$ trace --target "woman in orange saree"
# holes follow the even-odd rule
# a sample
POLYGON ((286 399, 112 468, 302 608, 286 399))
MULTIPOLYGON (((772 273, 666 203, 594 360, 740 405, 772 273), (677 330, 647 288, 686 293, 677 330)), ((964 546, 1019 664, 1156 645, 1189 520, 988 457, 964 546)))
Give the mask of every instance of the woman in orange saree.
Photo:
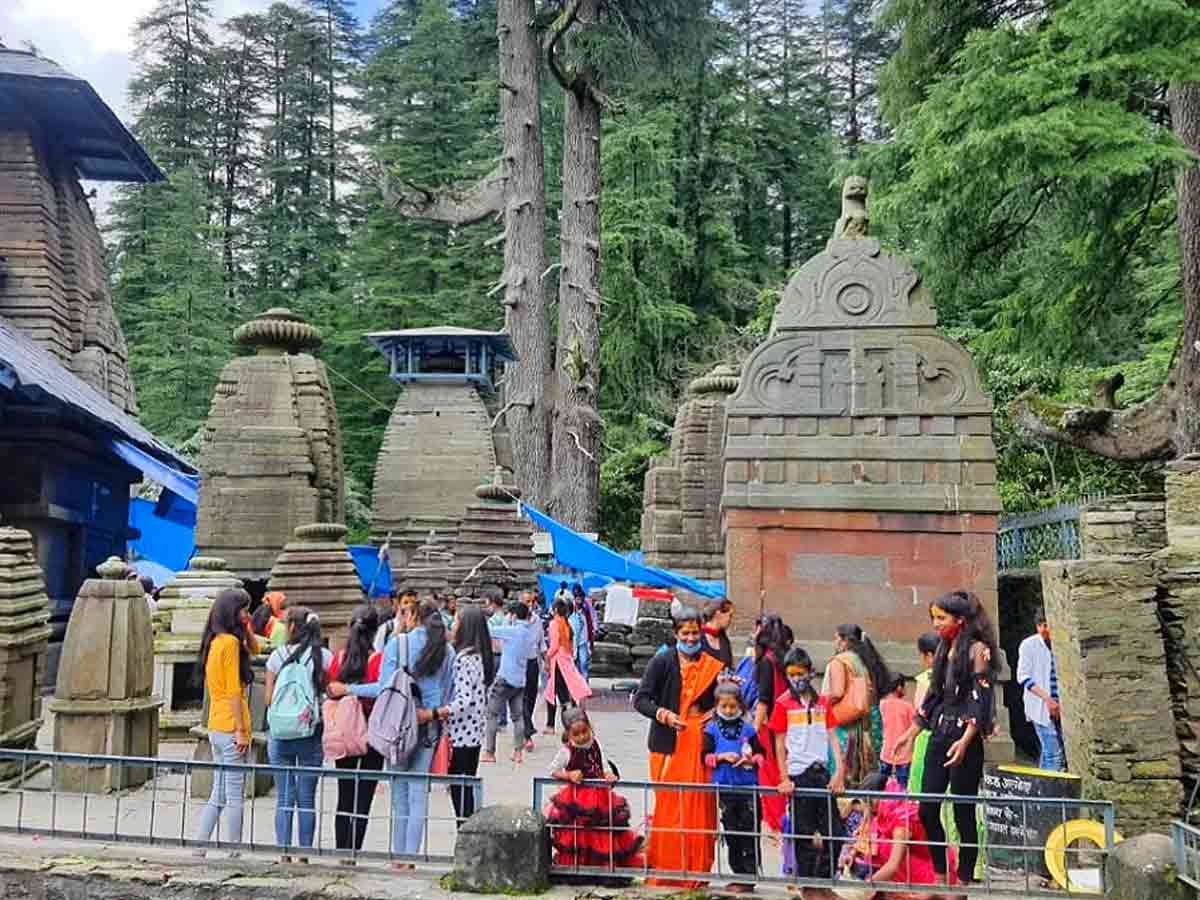
MULTIPOLYGON (((716 679, 723 667, 721 661, 701 652, 701 624, 699 612, 685 607, 675 621, 676 649, 657 655, 648 666, 635 697, 635 709, 652 721, 648 741, 650 753, 650 777, 653 782, 709 785, 710 778, 702 758, 702 730, 712 715, 716 679)), ((654 811, 646 852, 649 868, 708 875, 715 859, 717 828, 716 793, 709 791, 692 791, 666 788, 655 792, 654 811)), ((701 886, 705 881, 651 878, 649 884, 690 888, 701 886)))

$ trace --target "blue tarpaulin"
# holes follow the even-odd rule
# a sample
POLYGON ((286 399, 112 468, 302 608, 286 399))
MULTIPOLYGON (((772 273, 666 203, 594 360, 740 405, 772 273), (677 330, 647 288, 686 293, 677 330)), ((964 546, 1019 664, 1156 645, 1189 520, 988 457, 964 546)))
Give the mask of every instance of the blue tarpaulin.
POLYGON ((388 597, 392 591, 392 581, 390 565, 386 555, 381 562, 379 548, 372 545, 351 545, 349 548, 364 592, 370 590, 373 597, 388 597))
POLYGON ((582 573, 589 573, 631 583, 654 587, 683 589, 702 596, 717 598, 725 596, 724 582, 706 582, 663 569, 633 562, 615 551, 583 536, 527 504, 521 504, 520 508, 537 526, 551 535, 556 562, 562 567, 582 573))
POLYGON ((182 472, 146 452, 131 442, 115 438, 111 442, 112 448, 125 462, 168 490, 194 505, 198 503, 199 476, 182 472))
MULTIPOLYGON (((135 497, 130 503, 129 514, 129 525, 140 533, 139 537, 129 542, 130 557, 136 568, 138 560, 147 560, 173 573, 186 569, 194 551, 195 506, 191 507, 190 522, 185 516, 182 522, 178 519, 185 512, 186 504, 179 503, 171 516, 166 517, 156 514, 156 502, 135 497)), ((159 584, 159 574, 154 574, 155 580, 159 584)))

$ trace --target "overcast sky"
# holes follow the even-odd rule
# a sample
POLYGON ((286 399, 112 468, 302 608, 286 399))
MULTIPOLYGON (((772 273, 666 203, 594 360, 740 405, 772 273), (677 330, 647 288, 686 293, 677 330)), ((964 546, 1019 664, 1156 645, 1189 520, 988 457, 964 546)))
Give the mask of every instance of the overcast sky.
MULTIPOLYGON (((86 79, 125 122, 129 119, 126 88, 131 72, 132 29, 136 20, 145 15, 154 7, 156 0, 0 0, 0 41, 11 48, 21 48, 24 41, 31 41, 43 55, 55 61, 73 74, 86 79)), ((219 22, 235 14, 266 9, 272 0, 213 0, 214 20, 219 22)), ((387 0, 352 0, 361 20, 365 23, 387 0)))

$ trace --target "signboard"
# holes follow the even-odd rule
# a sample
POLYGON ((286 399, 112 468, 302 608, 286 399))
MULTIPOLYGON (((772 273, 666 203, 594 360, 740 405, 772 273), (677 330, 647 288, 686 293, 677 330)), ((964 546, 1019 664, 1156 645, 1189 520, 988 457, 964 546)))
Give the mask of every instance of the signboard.
MULTIPOLYGON (((1004 802, 985 802, 984 813, 988 864, 1001 869, 1024 871, 1027 864, 1030 873, 1050 877, 1044 861, 1044 847, 1049 834, 1065 821, 1078 818, 1079 810, 1070 806, 1023 803, 1008 800, 1004 802)), ((1080 799, 1082 782, 1078 776, 1017 765, 998 765, 985 770, 981 794, 986 797, 1018 798, 1033 801, 1043 798, 1063 798, 1080 799)))

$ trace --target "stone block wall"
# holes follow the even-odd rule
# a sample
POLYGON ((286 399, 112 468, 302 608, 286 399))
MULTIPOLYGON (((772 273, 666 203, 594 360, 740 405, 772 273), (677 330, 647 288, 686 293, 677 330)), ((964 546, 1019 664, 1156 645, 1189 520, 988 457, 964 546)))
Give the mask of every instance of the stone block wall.
POLYGON ((725 572, 724 543, 721 527, 720 505, 723 479, 722 454, 725 438, 725 400, 738 386, 737 372, 729 366, 718 366, 711 373, 689 384, 690 397, 679 409, 674 425, 670 454, 655 462, 646 474, 641 532, 643 550, 648 564, 662 566, 703 579, 722 580, 725 572))
POLYGON ((1167 545, 1166 514, 1163 495, 1144 494, 1112 497, 1089 504, 1081 513, 1079 522, 1081 549, 1084 558, 1119 556, 1143 556, 1157 552, 1167 545))
POLYGON ((1159 566, 1154 559, 1095 559, 1041 564, 1045 607, 1052 632, 1063 706, 1062 721, 1069 768, 1083 777, 1084 797, 1115 802, 1118 826, 1126 836, 1160 828, 1177 814, 1183 799, 1180 746, 1170 705, 1163 701, 1169 695, 1166 656, 1158 620, 1159 566))

